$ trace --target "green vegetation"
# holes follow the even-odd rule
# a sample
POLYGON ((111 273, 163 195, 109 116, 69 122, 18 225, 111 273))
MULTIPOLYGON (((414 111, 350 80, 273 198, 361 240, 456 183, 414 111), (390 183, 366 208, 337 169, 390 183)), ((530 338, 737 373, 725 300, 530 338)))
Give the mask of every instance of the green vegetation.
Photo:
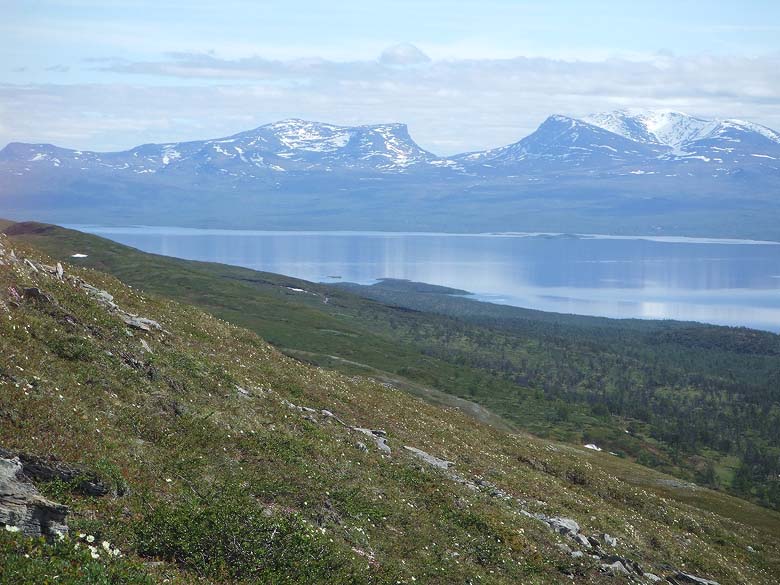
MULTIPOLYGON (((30 242, 64 261, 76 251, 90 255, 78 263, 111 273, 135 287, 195 304, 224 319, 249 328, 291 356, 350 374, 368 375, 439 404, 457 406, 502 428, 521 428, 541 436, 582 444, 591 442, 618 455, 710 487, 731 492, 773 508, 780 508, 780 336, 752 330, 667 321, 617 320, 548 313, 474 301, 460 296, 462 291, 398 281, 385 281, 372 287, 345 285, 326 286, 236 267, 187 261, 147 254, 101 238, 52 226, 24 223, 5 228, 14 240, 30 242), (485 406, 503 420, 473 405, 485 406)), ((60 351, 79 351, 77 346, 63 346, 60 351)))
MULTIPOLYGON (((74 483, 39 483, 40 490, 70 506, 71 537, 58 545, 26 540, 0 530, 0 583, 229 582, 310 583, 326 579, 334 583, 514 583, 615 582, 592 557, 574 558, 556 545, 571 542, 519 510, 574 518, 589 536, 608 532, 619 540, 614 552, 641 564, 645 570, 667 576, 679 569, 727 583, 773 584, 780 569, 780 515, 722 493, 680 485, 676 480, 620 458, 485 425, 455 409, 431 405, 370 377, 343 374, 305 364, 281 354, 253 333, 189 306, 132 289, 106 274, 66 264, 64 281, 20 262, 0 264, 0 446, 84 466, 113 487, 115 494, 99 497, 84 496, 74 483), (74 276, 110 293, 122 309, 160 322, 162 330, 133 330, 76 283, 74 276), (455 463, 456 474, 489 487, 472 488, 423 463, 402 448, 408 444, 455 463), (73 547, 81 532, 120 549, 122 557, 86 556, 73 547), (351 426, 385 429, 392 454, 384 456, 368 437, 351 426), (22 294, 34 286, 46 297, 22 294)), ((366 335, 366 351, 393 350, 392 339, 346 326, 343 312, 372 304, 344 292, 325 304, 321 296, 298 294, 307 300, 295 306, 301 311, 329 307, 299 337, 323 329, 366 335)), ((285 331, 280 314, 291 291, 268 283, 268 322, 292 339, 292 312, 285 331)), ((227 280, 227 286, 197 293, 225 302, 222 292, 264 290, 259 284, 227 280)), ((13 246, 18 256, 54 264, 27 244, 0 236, 0 245, 13 246)), ((170 273, 173 282, 207 277, 212 268, 170 273)), ((436 376, 464 371, 431 357, 436 376)), ((323 332, 323 339, 350 340, 354 337, 323 332)), ((411 349, 407 353, 416 360, 430 359, 411 349)), ((74 253, 60 242, 58 254, 74 253)))

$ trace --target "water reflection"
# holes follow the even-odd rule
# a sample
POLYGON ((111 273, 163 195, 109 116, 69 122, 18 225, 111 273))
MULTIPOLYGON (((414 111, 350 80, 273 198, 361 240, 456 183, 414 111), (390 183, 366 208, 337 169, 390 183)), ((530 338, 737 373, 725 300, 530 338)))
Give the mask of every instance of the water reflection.
POLYGON ((683 319, 780 331, 780 245, 744 242, 656 241, 639 239, 520 237, 478 235, 279 232, 239 232, 169 228, 108 228, 79 226, 83 229, 144 250, 184 258, 226 263, 295 276, 312 281, 370 283, 381 277, 403 278, 470 290, 480 299, 550 311, 618 317, 683 319))

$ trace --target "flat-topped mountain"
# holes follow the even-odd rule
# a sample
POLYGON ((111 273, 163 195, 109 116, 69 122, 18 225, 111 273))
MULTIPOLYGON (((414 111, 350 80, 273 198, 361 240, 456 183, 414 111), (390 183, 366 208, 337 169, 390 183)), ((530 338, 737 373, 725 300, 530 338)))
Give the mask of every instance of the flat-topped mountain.
POLYGON ((0 213, 69 222, 160 223, 151 211, 166 213, 166 224, 188 225, 219 224, 225 227, 439 230, 627 231, 718 236, 780 237, 773 226, 780 225, 780 209, 774 196, 780 191, 780 133, 746 121, 705 119, 671 111, 622 110, 579 118, 551 115, 530 135, 514 143, 489 150, 442 157, 419 147, 404 124, 344 126, 294 119, 272 123, 223 138, 189 142, 141 145, 126 151, 105 153, 68 149, 46 144, 9 143, 0 153, 0 213), (731 226, 734 211, 747 211, 758 219, 731 226), (441 198, 447 198, 447 218, 439 214, 441 198))

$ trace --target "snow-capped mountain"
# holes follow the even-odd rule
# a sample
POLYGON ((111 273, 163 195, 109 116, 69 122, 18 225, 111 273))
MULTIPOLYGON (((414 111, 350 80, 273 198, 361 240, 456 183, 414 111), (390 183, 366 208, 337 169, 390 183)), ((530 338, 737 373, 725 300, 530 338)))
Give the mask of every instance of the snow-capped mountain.
POLYGON ((585 171, 590 174, 641 175, 657 174, 671 177, 691 173, 712 178, 764 167, 771 172, 776 172, 780 166, 780 134, 764 126, 737 120, 710 120, 670 111, 654 111, 622 110, 592 115, 579 119, 556 115, 548 117, 535 132, 515 143, 495 149, 451 157, 473 173, 496 173, 496 169, 510 169, 513 174, 541 174, 585 171))
POLYGON ((168 225, 212 225, 215 220, 224 227, 299 227, 411 229, 521 229, 577 229, 578 222, 561 219, 581 217, 592 225, 595 215, 613 213, 604 230, 643 213, 648 214, 646 229, 655 231, 660 220, 677 222, 673 210, 699 218, 721 211, 723 224, 729 224, 734 213, 757 213, 756 222, 780 227, 780 134, 764 126, 737 120, 712 120, 669 111, 622 110, 579 118, 551 115, 533 133, 512 144, 480 152, 440 158, 417 145, 403 124, 344 126, 292 119, 269 124, 224 138, 186 142, 142 145, 126 151, 107 153, 72 150, 51 145, 13 143, 0 150, 0 215, 70 222, 161 223, 168 225))
POLYGON ((705 145, 714 148, 730 142, 725 152, 732 152, 749 147, 776 149, 780 142, 780 134, 766 127, 745 121, 729 119, 723 120, 698 118, 679 112, 665 110, 653 111, 631 110, 620 110, 613 112, 597 114, 585 117, 584 121, 636 142, 666 147, 672 156, 683 156, 694 154, 705 145))
POLYGON ((474 169, 475 165, 489 168, 518 167, 537 170, 557 166, 562 168, 599 167, 609 168, 658 156, 663 152, 651 144, 638 142, 626 137, 585 121, 558 115, 554 115, 547 118, 534 133, 513 144, 486 151, 466 154, 452 157, 457 161, 474 169))
POLYGON ((411 138, 404 123, 348 127, 294 119, 290 119, 266 125, 228 137, 210 140, 163 144, 147 144, 122 152, 103 153, 65 149, 50 145, 12 143, 0 152, 0 162, 17 163, 16 173, 24 174, 34 172, 35 167, 69 168, 84 171, 126 171, 137 174, 172 173, 219 173, 229 176, 253 177, 267 172, 310 171, 332 171, 336 169, 352 169, 381 172, 403 172, 416 165, 441 162, 436 156, 420 148, 411 138))

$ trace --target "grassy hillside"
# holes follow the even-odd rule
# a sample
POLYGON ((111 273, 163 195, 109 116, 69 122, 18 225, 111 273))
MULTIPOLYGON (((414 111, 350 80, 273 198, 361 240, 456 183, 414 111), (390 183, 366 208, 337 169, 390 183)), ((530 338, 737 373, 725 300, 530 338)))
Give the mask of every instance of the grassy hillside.
POLYGON ((0 447, 82 466, 110 489, 103 497, 82 495, 80 480, 37 482, 44 495, 70 506, 70 537, 49 546, 5 530, 0 533, 0 582, 9 583, 263 582, 268 583, 542 583, 652 582, 646 571, 674 580, 682 571, 728 583, 774 583, 780 571, 779 516, 719 493, 693 487, 618 458, 487 426, 456 410, 436 407, 364 376, 347 376, 286 357, 252 333, 189 306, 138 291, 105 274, 66 263, 60 279, 48 258, 30 246, 0 235, 0 447), (576 520, 588 545, 550 530, 546 521, 559 516, 576 520), (99 548, 95 559, 83 544, 89 536, 123 552, 118 558, 99 548), (445 470, 425 462, 404 446, 416 448, 455 464, 445 470), (382 436, 363 433, 366 428, 384 430, 390 454, 379 448, 382 436), (630 576, 612 577, 616 563, 630 567, 630 576), (139 329, 131 314, 156 321, 139 329))
POLYGON ((98 237, 47 225, 24 223, 5 228, 14 241, 31 243, 63 261, 79 251, 89 256, 73 262, 109 272, 138 288, 194 304, 226 320, 250 328, 290 356, 349 374, 367 375, 437 403, 457 407, 502 428, 522 428, 538 435, 579 444, 592 442, 618 455, 715 488, 727 490, 771 507, 780 507, 780 337, 766 332, 665 321, 617 320, 548 313, 473 301, 430 286, 389 280, 372 287, 319 285, 281 276, 240 268, 150 255, 98 237))

